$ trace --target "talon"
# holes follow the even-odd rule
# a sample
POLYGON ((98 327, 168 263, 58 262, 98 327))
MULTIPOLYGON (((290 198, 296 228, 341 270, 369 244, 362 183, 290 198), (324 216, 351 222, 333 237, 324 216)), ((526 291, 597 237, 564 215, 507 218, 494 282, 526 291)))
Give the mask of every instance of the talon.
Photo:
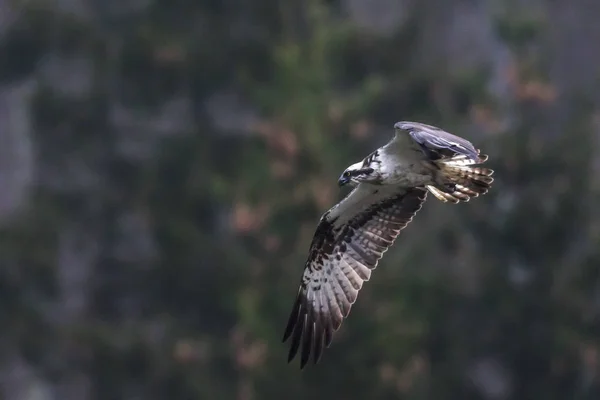
POLYGON ((448 193, 454 193, 456 190, 456 184, 452 183, 448 183, 443 186, 448 190, 448 193))

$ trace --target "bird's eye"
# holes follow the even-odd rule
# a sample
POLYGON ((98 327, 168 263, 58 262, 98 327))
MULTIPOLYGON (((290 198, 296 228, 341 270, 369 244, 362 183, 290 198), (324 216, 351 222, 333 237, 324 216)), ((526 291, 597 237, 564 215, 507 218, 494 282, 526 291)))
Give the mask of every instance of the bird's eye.
POLYGON ((344 174, 345 177, 349 177, 351 176, 351 172, 349 171, 345 171, 344 174))

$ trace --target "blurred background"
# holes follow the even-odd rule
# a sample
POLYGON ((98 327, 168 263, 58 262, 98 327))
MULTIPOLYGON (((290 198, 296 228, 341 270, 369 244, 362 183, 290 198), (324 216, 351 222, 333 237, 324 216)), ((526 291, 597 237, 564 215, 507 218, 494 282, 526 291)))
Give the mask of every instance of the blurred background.
POLYGON ((0 0, 0 397, 9 400, 265 399, 548 400, 600 399, 600 163, 595 155, 600 145, 600 2, 589 0, 253 0, 0 0), (432 197, 382 261, 319 365, 300 371, 298 363, 286 364, 288 345, 280 342, 297 289, 312 236, 320 215, 347 193, 335 184, 341 171, 393 137, 393 123, 402 120, 426 122, 467 138, 491 157, 487 165, 496 170, 494 189, 486 196, 458 205, 441 204, 432 197))

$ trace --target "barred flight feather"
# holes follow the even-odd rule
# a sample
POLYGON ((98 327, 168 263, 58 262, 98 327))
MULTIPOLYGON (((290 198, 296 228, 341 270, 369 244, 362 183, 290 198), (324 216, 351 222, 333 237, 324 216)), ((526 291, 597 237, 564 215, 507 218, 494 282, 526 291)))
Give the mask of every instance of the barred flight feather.
POLYGON ((425 201, 427 192, 422 188, 407 189, 389 188, 368 188, 360 186, 353 191, 346 199, 323 215, 313 238, 301 283, 283 338, 283 342, 292 339, 287 361, 292 360, 300 350, 300 363, 302 369, 312 356, 314 363, 318 362, 325 347, 330 345, 334 332, 338 330, 355 302, 364 283, 370 279, 372 270, 376 268, 379 260, 392 244, 403 228, 407 226, 425 201))

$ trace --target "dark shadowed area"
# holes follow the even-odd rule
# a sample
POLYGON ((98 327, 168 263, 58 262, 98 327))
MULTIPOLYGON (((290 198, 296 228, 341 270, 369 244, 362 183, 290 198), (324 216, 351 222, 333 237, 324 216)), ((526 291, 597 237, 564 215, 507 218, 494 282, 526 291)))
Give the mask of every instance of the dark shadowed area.
POLYGON ((0 0, 0 398, 8 400, 268 400, 272 399, 385 400, 591 400, 600 398, 600 162, 595 155, 600 146, 600 2, 584 0, 30 0, 0 0), (466 138, 491 157, 485 165, 497 171, 491 193, 465 204, 451 205, 430 198, 380 263, 318 365, 286 364, 288 345, 281 342, 319 216, 348 192, 336 186, 340 172, 392 138, 394 122, 405 120, 429 123, 466 138))

